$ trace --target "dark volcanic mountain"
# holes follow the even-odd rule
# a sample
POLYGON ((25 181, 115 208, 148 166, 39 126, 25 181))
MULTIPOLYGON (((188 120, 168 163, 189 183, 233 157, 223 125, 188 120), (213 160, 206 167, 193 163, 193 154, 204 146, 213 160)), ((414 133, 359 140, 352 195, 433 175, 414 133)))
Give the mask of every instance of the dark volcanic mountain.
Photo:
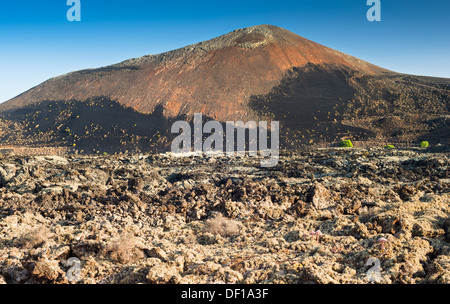
POLYGON ((171 123, 178 119, 190 119, 194 113, 200 112, 211 119, 222 121, 233 120, 280 120, 283 147, 289 148, 301 145, 322 142, 331 143, 342 137, 381 142, 408 142, 424 139, 434 143, 438 142, 447 143, 449 138, 450 79, 444 79, 397 74, 313 42, 279 27, 263 25, 234 31, 217 38, 158 55, 146 56, 106 67, 75 72, 51 79, 0 105, 3 145, 48 146, 60 145, 77 147, 86 151, 116 151, 135 149, 146 150, 167 148, 172 137, 169 133, 171 123))

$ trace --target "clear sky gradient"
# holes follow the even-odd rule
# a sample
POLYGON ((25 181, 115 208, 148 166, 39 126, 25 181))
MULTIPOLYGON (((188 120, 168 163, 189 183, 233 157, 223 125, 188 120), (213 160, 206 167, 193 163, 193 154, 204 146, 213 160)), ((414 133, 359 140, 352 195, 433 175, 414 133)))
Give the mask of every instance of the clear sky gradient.
POLYGON ((382 22, 370 22, 365 18, 368 7, 365 0, 258 0, 198 1, 108 0, 81 0, 81 22, 69 22, 66 17, 67 9, 66 0, 21 0, 0 2, 0 103, 7 100, 50 78, 76 70, 105 66, 131 58, 160 53, 219 36, 235 29, 262 24, 273 24, 287 29, 304 37, 340 51, 397 72, 450 78, 450 0, 381 0, 382 22))

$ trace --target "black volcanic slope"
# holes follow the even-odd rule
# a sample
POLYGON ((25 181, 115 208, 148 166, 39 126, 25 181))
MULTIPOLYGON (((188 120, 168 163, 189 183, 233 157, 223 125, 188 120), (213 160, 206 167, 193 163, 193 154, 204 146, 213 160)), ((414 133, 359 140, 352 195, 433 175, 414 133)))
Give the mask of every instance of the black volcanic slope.
POLYGON ((341 138, 347 137, 353 139, 366 141, 410 143, 416 141, 427 140, 433 143, 450 144, 450 79, 445 79, 392 73, 381 75, 363 75, 353 70, 337 66, 309 64, 303 67, 290 70, 280 84, 272 89, 268 95, 251 96, 249 105, 259 113, 261 119, 268 118, 281 121, 283 126, 282 135, 285 148, 293 148, 303 144, 322 142, 335 142, 341 138))
POLYGON ((159 151, 166 150, 169 145, 171 123, 177 119, 186 119, 186 117, 180 117, 168 119, 163 116, 161 107, 157 107, 153 114, 142 114, 131 108, 125 108, 120 104, 105 97, 98 97, 82 101, 73 100, 63 101, 47 101, 19 109, 5 115, 1 122, 3 130, 9 130, 2 134, 2 141, 4 145, 13 145, 37 147, 42 146, 64 146, 71 147, 73 151, 89 153, 102 153, 148 151, 159 151))

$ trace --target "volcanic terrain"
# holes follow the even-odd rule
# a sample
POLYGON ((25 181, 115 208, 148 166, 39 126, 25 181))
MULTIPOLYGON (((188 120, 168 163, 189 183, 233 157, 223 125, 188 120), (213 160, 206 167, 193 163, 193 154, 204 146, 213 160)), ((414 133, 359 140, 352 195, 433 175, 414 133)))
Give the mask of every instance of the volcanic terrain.
POLYGON ((191 120, 194 113, 202 113, 205 117, 223 122, 230 120, 280 120, 281 148, 295 148, 306 145, 330 145, 342 138, 349 138, 355 141, 371 141, 379 144, 392 143, 406 144, 426 140, 433 144, 448 144, 449 137, 450 79, 406 75, 392 72, 318 44, 279 27, 268 25, 261 25, 238 30, 210 40, 158 55, 150 55, 125 61, 111 66, 74 72, 51 79, 0 105, 0 137, 3 147, 66 147, 79 152, 108 152, 167 150, 174 135, 170 134, 171 122, 181 119, 191 120))
POLYGON ((278 167, 261 168, 259 158, 214 156, 198 157, 174 157, 169 154, 34 156, 0 156, 0 284, 35 283, 232 283, 250 284, 263 283, 289 284, 302 283, 371 283, 369 259, 377 258, 380 264, 379 276, 373 277, 372 283, 450 283, 450 187, 448 150, 424 149, 400 149, 388 150, 381 148, 359 149, 328 148, 328 149, 282 153, 278 167), (70 278, 70 259, 79 259, 80 272, 75 281, 70 278), (383 247, 379 241, 381 237, 387 240, 383 247), (318 230, 323 234, 319 238, 315 235, 318 230))
POLYGON ((395 73, 333 50, 275 26, 264 25, 238 30, 214 39, 162 54, 132 59, 112 66, 75 72, 49 80, 0 106, 0 205, 0 284, 43 283, 239 283, 244 284, 267 283, 450 283, 449 110, 450 80, 395 73), (201 112, 206 120, 276 120, 280 122, 281 150, 277 167, 261 167, 261 157, 157 153, 168 149, 174 135, 170 133, 172 123, 180 119, 191 121, 195 112, 201 112), (355 148, 330 147, 345 138, 353 140, 355 148), (430 148, 404 147, 422 140, 429 140, 430 148), (377 261, 380 265, 377 273, 370 272, 377 261), (396 147, 382 148, 386 143, 394 143, 396 147))

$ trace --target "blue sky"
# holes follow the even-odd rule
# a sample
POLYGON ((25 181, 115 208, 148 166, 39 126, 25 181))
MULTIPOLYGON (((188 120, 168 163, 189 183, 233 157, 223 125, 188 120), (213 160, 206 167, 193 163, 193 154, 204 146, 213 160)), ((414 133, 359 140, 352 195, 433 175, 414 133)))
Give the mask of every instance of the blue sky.
POLYGON ((382 22, 370 22, 365 18, 368 7, 365 0, 304 0, 288 1, 284 0, 218 1, 166 1, 140 0, 118 1, 81 0, 81 22, 69 22, 66 17, 67 9, 66 0, 21 0, 17 1, 1 1, 0 6, 0 102, 5 101, 52 77, 76 70, 105 66, 131 58, 159 53, 216 37, 236 29, 261 24, 273 24, 287 29, 309 39, 391 70, 404 73, 444 77, 450 78, 450 0, 381 0, 382 22))

